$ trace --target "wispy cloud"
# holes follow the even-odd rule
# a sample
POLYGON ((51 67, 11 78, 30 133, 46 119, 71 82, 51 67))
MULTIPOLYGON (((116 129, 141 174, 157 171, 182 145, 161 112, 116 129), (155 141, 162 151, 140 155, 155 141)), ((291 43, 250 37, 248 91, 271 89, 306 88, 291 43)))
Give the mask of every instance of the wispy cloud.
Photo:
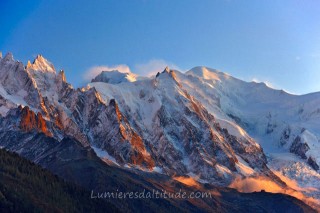
POLYGON ((95 77, 103 71, 107 71, 118 70, 120 72, 125 73, 129 73, 131 72, 130 67, 124 64, 119 64, 121 65, 115 65, 107 66, 109 65, 94 66, 90 68, 84 73, 83 78, 84 80, 89 81, 95 77))
POLYGON ((178 66, 177 66, 173 63, 160 59, 153 59, 145 63, 137 64, 134 67, 135 72, 140 75, 143 76, 150 76, 154 75, 158 72, 160 72, 164 70, 167 65, 170 69, 175 69, 179 70, 178 66))

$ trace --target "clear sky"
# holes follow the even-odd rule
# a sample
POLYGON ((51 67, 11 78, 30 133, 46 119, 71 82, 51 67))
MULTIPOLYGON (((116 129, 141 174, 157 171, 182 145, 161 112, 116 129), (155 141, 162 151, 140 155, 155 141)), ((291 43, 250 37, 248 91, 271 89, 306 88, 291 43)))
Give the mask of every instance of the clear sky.
POLYGON ((68 81, 77 86, 83 85, 84 81, 90 77, 87 72, 92 68, 98 66, 111 69, 119 67, 140 74, 145 75, 152 71, 163 69, 166 64, 184 71, 199 65, 215 68, 247 81, 255 80, 268 82, 276 88, 281 88, 293 93, 299 94, 320 91, 320 1, 316 0, 147 0, 69 0, 22 1, 14 0, 0 0, 0 50, 4 54, 9 51, 13 53, 15 58, 25 63, 28 59, 32 60, 37 54, 41 54, 52 62, 59 69, 65 69, 68 81))

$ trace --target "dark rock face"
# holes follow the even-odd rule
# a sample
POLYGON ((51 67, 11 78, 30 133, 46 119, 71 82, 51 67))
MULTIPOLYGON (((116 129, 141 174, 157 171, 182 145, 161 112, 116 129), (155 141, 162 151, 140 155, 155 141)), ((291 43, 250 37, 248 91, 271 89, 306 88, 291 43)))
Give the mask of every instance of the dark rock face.
POLYGON ((316 162, 316 161, 313 157, 309 157, 307 163, 308 161, 308 163, 314 170, 318 171, 319 170, 319 166, 316 162))
POLYGON ((292 128, 288 127, 284 129, 281 136, 280 141, 280 145, 283 146, 287 144, 291 134, 291 129, 292 128))
POLYGON ((35 130, 39 132, 41 132, 48 136, 52 136, 52 134, 48 129, 45 121, 40 113, 35 114, 34 112, 29 109, 29 107, 25 106, 27 107, 22 108, 21 111, 20 128, 24 131, 28 132, 29 131, 35 130))
MULTIPOLYGON (((305 142, 302 138, 302 136, 297 136, 293 142, 290 148, 290 152, 294 153, 299 156, 303 159, 305 159, 308 164, 316 171, 318 171, 319 170, 319 166, 317 162, 316 161, 314 156, 307 156, 306 154, 310 148, 306 140, 305 142)), ((300 133, 302 134, 307 130, 303 128, 300 133)))
POLYGON ((301 157, 303 159, 307 159, 306 152, 310 149, 307 143, 303 143, 301 140, 300 136, 297 136, 292 144, 290 148, 290 152, 294 153, 301 157))

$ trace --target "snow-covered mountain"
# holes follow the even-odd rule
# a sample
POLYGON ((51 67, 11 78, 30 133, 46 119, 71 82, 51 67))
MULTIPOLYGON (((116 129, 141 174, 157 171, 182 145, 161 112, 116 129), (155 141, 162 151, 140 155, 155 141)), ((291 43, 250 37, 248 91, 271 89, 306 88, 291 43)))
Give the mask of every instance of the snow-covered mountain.
POLYGON ((246 82, 219 71, 204 67, 196 67, 185 73, 167 68, 154 77, 143 78, 131 73, 121 73, 117 71, 102 72, 85 87, 80 89, 75 89, 67 82, 63 71, 56 73, 54 66, 42 56, 37 56, 33 63, 25 66, 10 54, 0 59, 0 146, 21 154, 36 162, 49 162, 48 158, 53 149, 57 151, 56 143, 62 143, 70 138, 80 142, 81 146, 91 149, 108 164, 112 166, 163 174, 173 177, 188 176, 200 182, 224 186, 231 186, 241 191, 254 191, 243 186, 247 180, 261 180, 254 190, 272 190, 263 186, 262 182, 269 182, 277 186, 278 192, 297 194, 302 193, 310 198, 303 197, 314 204, 320 201, 320 176, 319 172, 320 158, 320 111, 318 107, 320 102, 320 93, 298 96, 270 88, 265 83, 246 82), (45 138, 53 143, 40 143, 45 138))
POLYGON ((204 67, 196 67, 186 73, 187 77, 184 74, 180 75, 180 81, 192 95, 198 98, 206 107, 210 113, 214 114, 222 120, 226 120, 229 122, 236 123, 240 126, 261 145, 268 158, 269 163, 269 167, 280 172, 290 178, 298 181, 301 186, 309 187, 314 186, 319 187, 320 144, 319 140, 320 132, 320 119, 319 115, 320 93, 315 93, 304 95, 293 95, 281 90, 274 90, 263 83, 245 82, 223 73, 204 67), (219 107, 213 103, 211 97, 217 97, 219 107), (309 182, 304 180, 309 178, 309 182))
POLYGON ((93 79, 92 78, 92 82, 103 82, 113 84, 118 84, 124 82, 134 82, 136 81, 138 76, 132 73, 124 73, 120 72, 117 70, 114 70, 110 71, 103 71, 93 79))
MULTIPOLYGON (((120 110, 127 120, 129 125, 135 129, 137 133, 144 141, 147 153, 153 160, 156 168, 167 174, 174 175, 182 175, 189 174, 194 176, 198 176, 200 180, 228 184, 238 175, 243 175, 264 173, 266 175, 273 175, 266 166, 266 159, 259 145, 249 137, 235 137, 229 134, 228 130, 222 128, 213 115, 209 113, 203 105, 187 92, 177 80, 176 71, 169 70, 165 70, 154 78, 132 83, 120 84, 106 84, 102 82, 94 82, 88 85, 87 90, 95 88, 105 103, 110 103, 113 99, 118 105, 120 110)), ((103 148, 112 153, 112 150, 108 150, 108 140, 103 145, 101 140, 93 140, 98 142, 97 147, 103 148)))

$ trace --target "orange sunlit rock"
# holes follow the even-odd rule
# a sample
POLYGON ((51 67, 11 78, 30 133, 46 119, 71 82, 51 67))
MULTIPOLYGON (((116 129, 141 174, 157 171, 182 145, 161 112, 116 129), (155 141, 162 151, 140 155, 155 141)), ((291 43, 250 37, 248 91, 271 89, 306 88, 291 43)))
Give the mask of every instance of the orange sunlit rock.
POLYGON ((173 179, 182 183, 186 185, 194 187, 198 187, 200 186, 199 184, 194 178, 190 177, 176 176, 178 177, 173 177, 173 179))
POLYGON ((42 116, 41 113, 36 114, 26 106, 26 107, 23 108, 21 113, 20 128, 26 132, 34 130, 41 132, 48 136, 52 136, 52 134, 48 129, 45 121, 42 116))

